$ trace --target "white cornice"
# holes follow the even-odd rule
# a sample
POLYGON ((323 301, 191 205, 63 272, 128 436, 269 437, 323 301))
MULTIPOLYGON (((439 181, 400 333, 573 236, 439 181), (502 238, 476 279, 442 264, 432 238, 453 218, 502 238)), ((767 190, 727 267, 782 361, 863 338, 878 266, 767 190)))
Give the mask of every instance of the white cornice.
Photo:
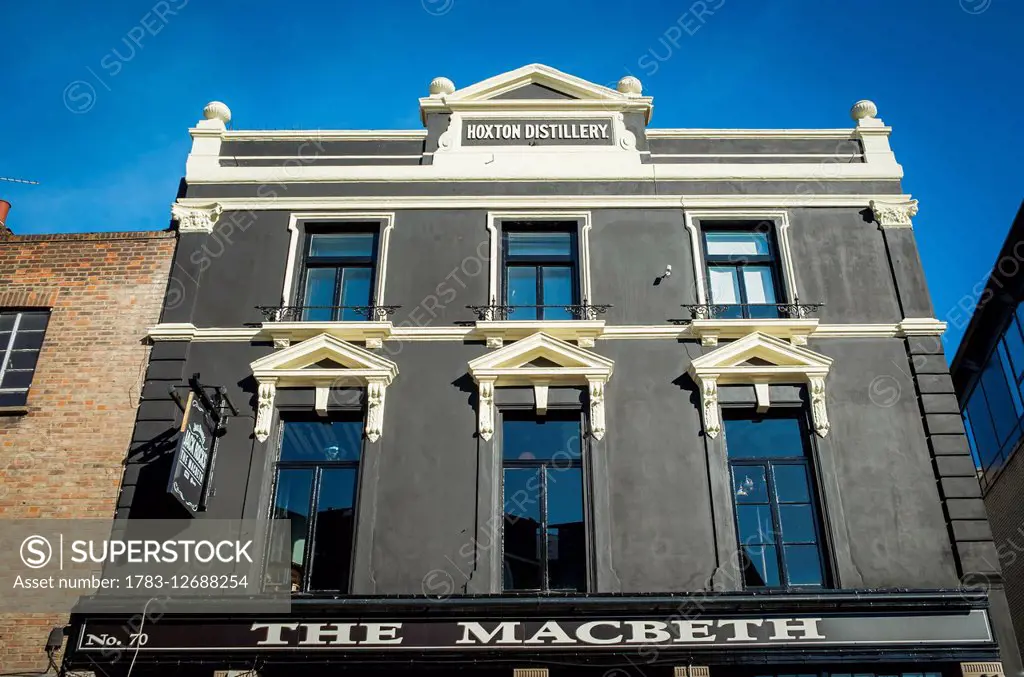
POLYGON ((855 130, 851 129, 709 129, 659 129, 647 128, 646 133, 647 139, 713 139, 720 138, 765 139, 783 138, 790 139, 813 138, 840 139, 847 139, 854 138, 855 130))
MULTIPOLYGON (((873 200, 910 200, 910 194, 819 194, 794 195, 691 195, 673 194, 651 195, 561 195, 416 196, 300 197, 226 197, 217 199, 217 203, 225 210, 252 211, 264 210, 281 211, 313 210, 434 209, 486 209, 493 210, 540 209, 666 208, 673 209, 768 209, 775 210, 799 207, 868 207, 873 200)), ((177 203, 186 206, 205 206, 210 204, 210 198, 180 198, 177 203)))
POLYGON ((381 141, 404 140, 421 140, 427 137, 427 130, 235 130, 222 132, 221 136, 223 140, 228 141, 314 140, 321 141, 381 141))

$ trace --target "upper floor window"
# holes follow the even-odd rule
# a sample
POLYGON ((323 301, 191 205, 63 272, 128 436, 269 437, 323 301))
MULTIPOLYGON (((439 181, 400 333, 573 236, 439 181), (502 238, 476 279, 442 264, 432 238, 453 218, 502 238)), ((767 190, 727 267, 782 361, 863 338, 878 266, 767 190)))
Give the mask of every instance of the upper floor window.
POLYGON ((560 224, 515 224, 503 230, 504 288, 505 304, 510 307, 506 318, 510 320, 574 320, 573 306, 580 303, 577 237, 576 228, 552 228, 560 224))
POLYGON ((0 408, 25 406, 49 319, 49 310, 22 311, 16 310, 0 310, 0 408))
POLYGON ((587 578, 587 550, 580 412, 551 412, 540 418, 532 412, 507 412, 503 415, 502 436, 504 521, 503 538, 503 589, 507 591, 558 590, 585 591, 587 578))
POLYGON ((779 317, 778 263, 771 231, 761 226, 748 228, 743 224, 716 227, 703 229, 703 242, 709 292, 709 305, 720 306, 712 316, 727 319, 743 318, 762 319, 779 317))
POLYGON ((288 533, 273 535, 274 546, 287 549, 292 572, 291 585, 293 592, 348 592, 353 552, 359 464, 362 450, 363 422, 359 417, 338 420, 284 421, 281 436, 280 458, 277 464, 272 518, 289 521, 288 533))
POLYGON ((828 581, 813 470, 809 456, 809 433, 802 415, 759 416, 725 409, 724 429, 732 483, 739 561, 745 588, 776 587, 824 586, 828 581))
POLYGON ((306 238, 301 297, 304 305, 302 319, 308 321, 350 321, 365 320, 373 316, 368 309, 374 303, 373 294, 377 253, 377 231, 360 231, 329 232, 310 232, 306 238))

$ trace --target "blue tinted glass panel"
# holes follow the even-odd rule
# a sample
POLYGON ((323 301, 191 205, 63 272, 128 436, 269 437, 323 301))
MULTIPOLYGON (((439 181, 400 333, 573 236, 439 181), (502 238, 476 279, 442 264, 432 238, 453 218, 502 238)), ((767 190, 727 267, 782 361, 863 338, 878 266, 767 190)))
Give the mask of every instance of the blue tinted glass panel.
POLYGON ((333 319, 331 306, 337 305, 335 301, 335 283, 337 270, 333 268, 312 268, 307 271, 305 290, 304 306, 316 306, 316 308, 306 308, 303 312, 303 321, 329 321, 333 319))
POLYGON ((787 504, 779 506, 779 514, 782 539, 784 543, 816 543, 814 516, 811 506, 806 504, 787 504))
POLYGON ((505 468, 503 479, 504 509, 503 544, 504 553, 503 564, 503 589, 508 590, 541 589, 542 583, 541 485, 542 481, 541 470, 534 468, 505 468))
POLYGON ((511 320, 521 320, 538 319, 537 307, 537 277, 538 271, 536 267, 528 266, 510 266, 507 270, 507 305, 514 306, 526 306, 514 308, 507 317, 511 320))
POLYGON ((738 535, 741 545, 752 545, 771 544, 775 542, 775 536, 771 508, 767 505, 744 505, 736 505, 738 535))
MULTIPOLYGON (((341 295, 341 301, 340 306, 369 306, 371 295, 371 271, 370 267, 354 268, 342 268, 341 295)), ((346 321, 364 321, 369 319, 366 313, 361 313, 351 308, 346 308, 339 319, 346 321)))
POLYGON ((744 574, 744 582, 747 587, 771 587, 780 585, 780 581, 778 565, 778 554, 775 546, 743 546, 741 556, 741 563, 744 574))
POLYGON ((966 410, 970 419, 970 423, 973 433, 978 460, 983 468, 987 469, 998 455, 999 446, 991 418, 982 384, 978 383, 967 402, 966 410))
POLYGON ((1008 389, 1018 418, 1024 414, 1024 407, 1021 400, 1020 392, 1013 379, 1013 367, 1007 351, 1005 340, 1001 340, 997 346, 997 352, 1005 367, 1005 373, 1008 379, 1008 389))
POLYGON ((541 268, 542 280, 543 306, 556 306, 543 308, 543 319, 550 320, 568 320, 573 319, 572 315, 565 307, 573 304, 573 284, 572 267, 546 266, 541 268))
POLYGON ((998 441, 1000 444, 1006 441, 1017 428, 1018 417, 1014 408, 1007 381, 999 354, 995 351, 985 366, 980 379, 992 417, 998 441))
POLYGON ((758 465, 739 465, 732 468, 734 496, 735 503, 768 503, 769 498, 766 481, 766 470, 764 466, 758 465))
POLYGON ((370 233, 336 233, 332 234, 315 234, 311 236, 309 255, 315 257, 336 257, 370 259, 374 257, 374 235, 370 233))
POLYGON ((319 490, 313 542, 313 553, 310 590, 347 590, 353 538, 357 470, 353 468, 323 469, 319 490))
POLYGON ((716 304, 739 304, 741 297, 738 274, 738 269, 733 267, 721 267, 711 266, 709 270, 709 275, 711 291, 711 301, 716 304))
POLYGON ((300 575, 304 573, 306 537, 310 518, 310 504, 314 471, 310 469, 281 469, 278 474, 278 478, 273 515, 274 519, 290 520, 289 533, 274 536, 275 542, 288 553, 287 557, 292 563, 293 573, 297 570, 300 575))
POLYGON ((505 254, 510 257, 544 257, 555 256, 568 258, 572 256, 572 235, 568 232, 507 232, 508 250, 505 254))
POLYGON ((814 585, 819 586, 823 584, 819 548, 815 545, 785 545, 785 554, 787 573, 790 585, 814 585))
POLYGON ((728 419, 724 421, 725 437, 729 459, 758 458, 799 457, 804 455, 804 436, 799 421, 794 418, 766 418, 761 420, 739 419, 728 419))
POLYGON ((549 589, 585 590, 586 585, 586 536, 583 511, 583 491, 582 470, 578 468, 548 468, 547 472, 547 493, 548 525, 547 536, 549 589))
MULTIPOLYGON (((1005 332, 1004 337, 1006 348, 1012 362, 1012 370, 1008 370, 1015 378, 1019 382, 1024 374, 1024 338, 1021 333, 1017 319, 1012 319, 1005 332)), ((1021 307, 1018 307, 1018 313, 1021 313, 1021 307)))
POLYGON ((329 462, 334 461, 359 461, 362 445, 363 421, 334 421, 320 422, 290 421, 285 424, 281 452, 281 461, 329 462))
POLYGON ((506 416, 503 425, 503 436, 502 443, 504 459, 528 461, 541 460, 549 460, 557 467, 560 461, 564 464, 573 459, 579 459, 581 454, 580 422, 578 418, 567 420, 550 417, 517 420, 506 416))
POLYGON ((810 493, 806 467, 802 464, 788 464, 784 465, 775 465, 773 468, 776 496, 779 503, 805 503, 810 502, 810 493))
POLYGON ((736 231, 705 231, 705 238, 708 256, 725 256, 734 257, 736 261, 742 261, 745 257, 754 256, 765 256, 770 254, 769 242, 767 233, 736 231))

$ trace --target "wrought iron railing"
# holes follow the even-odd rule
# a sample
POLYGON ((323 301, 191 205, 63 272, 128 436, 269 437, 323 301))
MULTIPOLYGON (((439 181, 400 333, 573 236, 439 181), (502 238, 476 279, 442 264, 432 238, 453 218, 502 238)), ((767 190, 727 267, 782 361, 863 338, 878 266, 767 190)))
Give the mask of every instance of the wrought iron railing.
POLYGON ((612 306, 608 304, 594 305, 586 302, 582 304, 560 305, 506 305, 494 304, 483 306, 467 306, 477 317, 479 321, 518 320, 596 320, 601 315, 605 314, 612 306))
POLYGON ((399 309, 401 305, 373 305, 371 306, 255 306, 269 322, 296 321, 333 321, 356 320, 385 321, 399 309))
POLYGON ((819 303, 796 303, 756 304, 690 304, 681 306, 689 312, 692 320, 711 319, 806 319, 815 314, 825 304, 819 303))

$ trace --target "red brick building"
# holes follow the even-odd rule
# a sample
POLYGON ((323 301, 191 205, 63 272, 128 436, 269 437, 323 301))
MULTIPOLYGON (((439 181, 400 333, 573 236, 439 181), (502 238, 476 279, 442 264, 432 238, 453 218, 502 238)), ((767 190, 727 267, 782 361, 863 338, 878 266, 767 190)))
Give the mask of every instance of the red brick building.
MULTIPOLYGON (((116 505, 124 455, 130 440, 150 349, 146 339, 147 328, 159 322, 176 241, 175 232, 123 232, 18 236, 0 228, 0 519, 31 518, 111 518, 116 505)), ((45 670, 47 662, 43 648, 51 627, 65 625, 67 618, 41 614, 16 616, 0 614, 0 672, 45 670)))

